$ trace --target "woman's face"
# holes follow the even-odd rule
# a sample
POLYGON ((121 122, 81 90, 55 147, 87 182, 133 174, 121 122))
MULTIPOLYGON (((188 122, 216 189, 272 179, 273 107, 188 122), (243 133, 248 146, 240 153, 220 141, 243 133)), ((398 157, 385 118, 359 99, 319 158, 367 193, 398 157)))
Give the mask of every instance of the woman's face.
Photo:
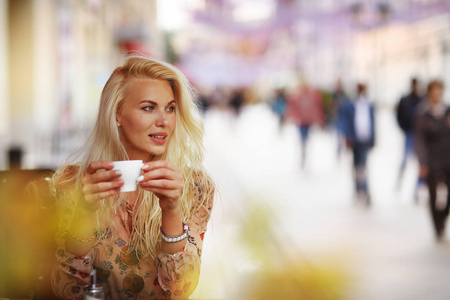
POLYGON ((168 81, 152 79, 133 79, 129 82, 124 99, 117 113, 117 121, 120 125, 119 130, 121 141, 125 148, 130 159, 137 159, 145 161, 151 160, 153 156, 158 156, 164 154, 174 131, 176 120, 176 103, 172 89, 168 81))

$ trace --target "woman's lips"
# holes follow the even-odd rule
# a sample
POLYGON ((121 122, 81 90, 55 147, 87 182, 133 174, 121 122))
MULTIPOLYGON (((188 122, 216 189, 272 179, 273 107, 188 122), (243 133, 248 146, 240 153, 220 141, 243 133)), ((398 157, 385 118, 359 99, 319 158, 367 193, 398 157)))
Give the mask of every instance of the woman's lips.
POLYGON ((149 135, 150 139, 156 143, 163 145, 166 141, 167 133, 161 132, 162 133, 157 133, 151 134, 149 135))

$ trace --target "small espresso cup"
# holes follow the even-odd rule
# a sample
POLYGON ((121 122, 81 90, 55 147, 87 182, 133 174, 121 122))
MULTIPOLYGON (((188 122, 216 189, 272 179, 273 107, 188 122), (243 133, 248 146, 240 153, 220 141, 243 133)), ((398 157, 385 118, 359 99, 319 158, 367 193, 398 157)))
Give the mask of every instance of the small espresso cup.
POLYGON ((141 175, 141 169, 144 165, 142 160, 127 160, 125 161, 113 161, 114 165, 113 170, 118 170, 122 172, 120 179, 124 180, 124 185, 120 189, 121 192, 127 192, 136 191, 137 187, 137 183, 136 179, 141 175))

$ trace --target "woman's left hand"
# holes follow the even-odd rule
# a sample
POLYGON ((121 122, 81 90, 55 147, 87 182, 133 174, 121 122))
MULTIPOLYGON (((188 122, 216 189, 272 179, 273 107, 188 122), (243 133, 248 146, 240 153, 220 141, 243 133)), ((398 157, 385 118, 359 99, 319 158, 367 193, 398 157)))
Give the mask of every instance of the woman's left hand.
POLYGON ((142 168, 144 172, 138 179, 140 179, 139 184, 141 188, 154 193, 159 199, 159 204, 162 210, 168 212, 178 209, 178 203, 183 191, 183 177, 181 173, 177 168, 166 161, 162 160, 157 161, 146 162, 142 168))

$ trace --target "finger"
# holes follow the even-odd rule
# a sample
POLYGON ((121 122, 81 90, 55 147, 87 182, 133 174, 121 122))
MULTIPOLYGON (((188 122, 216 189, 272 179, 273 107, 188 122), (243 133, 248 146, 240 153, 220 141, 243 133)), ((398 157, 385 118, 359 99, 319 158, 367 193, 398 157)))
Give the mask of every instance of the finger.
POLYGON ((177 180, 181 178, 183 178, 179 174, 171 170, 163 168, 158 168, 160 169, 156 169, 143 173, 142 176, 144 177, 141 177, 142 181, 145 181, 159 179, 177 180))
POLYGON ((164 160, 159 160, 157 161, 152 161, 145 163, 143 167, 142 166, 142 170, 146 171, 161 168, 166 168, 171 170, 174 171, 177 169, 168 162, 164 160))
POLYGON ((180 188, 181 190, 181 187, 179 183, 175 181, 163 179, 159 179, 161 180, 151 180, 143 182, 140 183, 141 186, 145 188, 153 188, 170 189, 175 189, 180 188))
POLYGON ((106 191, 98 193, 93 194, 89 194, 91 195, 85 197, 86 202, 87 202, 92 205, 97 205, 98 200, 99 201, 115 195, 119 193, 120 193, 120 188, 116 188, 116 189, 106 191))
POLYGON ((101 182, 110 181, 120 177, 121 175, 122 177, 122 172, 119 170, 113 170, 109 171, 99 171, 86 178, 87 183, 97 183, 101 182))
POLYGON ((124 184, 124 180, 118 179, 120 180, 115 180, 107 182, 102 182, 94 184, 90 184, 84 185, 82 189, 84 194, 86 195, 99 193, 108 191, 114 189, 119 188, 124 184))
POLYGON ((159 198, 164 197, 168 199, 179 199, 181 195, 181 193, 180 193, 175 190, 169 190, 158 188, 149 188, 147 190, 153 193, 159 198))
POLYGON ((85 171, 88 174, 93 174, 97 172, 98 170, 102 169, 107 170, 111 170, 114 166, 113 162, 109 161, 92 161, 88 166, 85 171))

